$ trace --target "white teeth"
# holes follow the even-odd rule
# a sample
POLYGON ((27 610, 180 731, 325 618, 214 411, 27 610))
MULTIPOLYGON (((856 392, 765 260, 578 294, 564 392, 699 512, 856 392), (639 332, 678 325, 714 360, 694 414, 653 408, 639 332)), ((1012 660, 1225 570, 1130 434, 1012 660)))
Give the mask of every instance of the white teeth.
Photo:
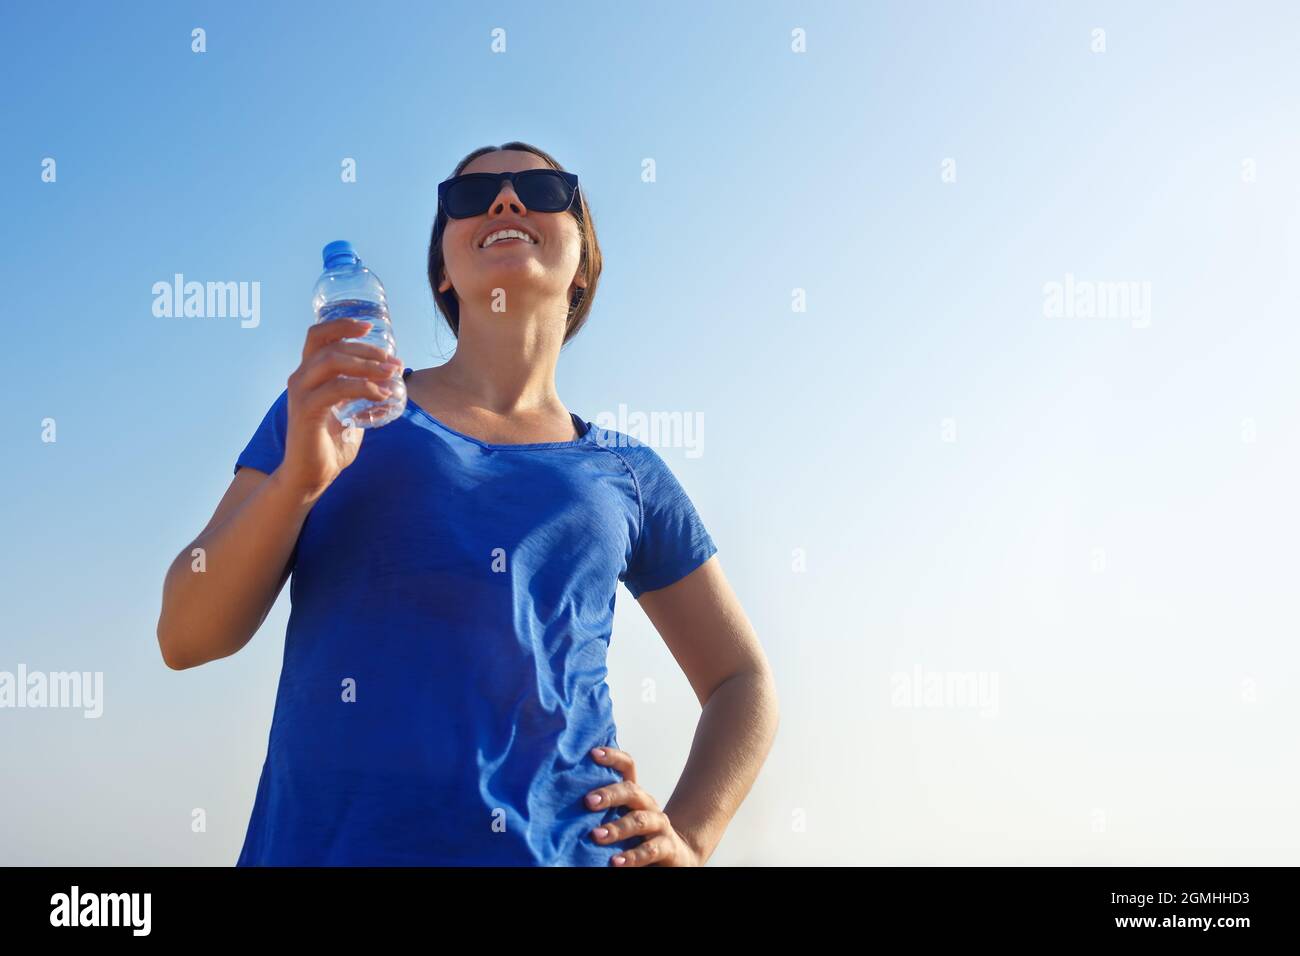
POLYGON ((486 248, 497 241, 508 238, 517 238, 535 245, 535 241, 527 234, 517 230, 509 229, 499 231, 489 235, 481 244, 481 248, 486 248))

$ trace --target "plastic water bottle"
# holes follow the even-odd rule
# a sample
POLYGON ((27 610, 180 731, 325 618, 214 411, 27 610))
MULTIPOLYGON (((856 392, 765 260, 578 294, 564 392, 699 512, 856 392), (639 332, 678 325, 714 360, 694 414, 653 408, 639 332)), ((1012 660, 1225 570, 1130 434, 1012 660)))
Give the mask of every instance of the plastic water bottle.
MULTIPOLYGON (((395 342, 383 286, 378 277, 362 263, 348 241, 334 241, 325 246, 322 253, 324 269, 314 289, 313 306, 317 324, 339 318, 354 318, 372 322, 372 327, 364 336, 347 338, 343 341, 365 341, 381 347, 390 355, 395 354, 395 342)), ((398 370, 387 384, 394 390, 385 400, 355 399, 341 402, 334 407, 334 413, 343 425, 354 424, 363 429, 383 426, 401 415, 406 405, 407 395, 403 376, 398 370)))

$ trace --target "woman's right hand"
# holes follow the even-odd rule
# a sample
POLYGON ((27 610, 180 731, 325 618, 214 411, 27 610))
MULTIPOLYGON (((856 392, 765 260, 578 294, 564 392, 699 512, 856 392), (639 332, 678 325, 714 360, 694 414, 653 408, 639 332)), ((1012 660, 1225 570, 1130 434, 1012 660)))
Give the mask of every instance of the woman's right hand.
POLYGON ((284 458, 277 470, 288 485, 308 499, 316 499, 356 457, 364 431, 355 425, 345 428, 332 411, 340 401, 359 399, 381 401, 388 397, 384 384, 402 372, 402 363, 376 344, 342 339, 363 336, 373 324, 361 319, 342 318, 309 326, 300 365, 288 378, 287 432, 284 458))

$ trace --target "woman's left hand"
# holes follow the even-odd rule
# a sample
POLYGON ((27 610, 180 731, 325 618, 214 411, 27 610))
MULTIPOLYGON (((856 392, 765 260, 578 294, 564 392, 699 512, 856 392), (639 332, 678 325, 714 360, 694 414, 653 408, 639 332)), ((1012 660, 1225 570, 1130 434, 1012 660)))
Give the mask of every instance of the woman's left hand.
POLYGON ((674 828, 653 797, 636 784, 635 762, 627 752, 609 747, 599 747, 590 752, 594 760, 623 774, 622 781, 591 791, 585 799, 589 809, 605 809, 611 806, 628 806, 631 810, 615 820, 594 829, 591 836, 599 844, 617 843, 634 836, 642 836, 640 845, 613 856, 611 865, 623 867, 646 866, 700 866, 698 854, 674 828))

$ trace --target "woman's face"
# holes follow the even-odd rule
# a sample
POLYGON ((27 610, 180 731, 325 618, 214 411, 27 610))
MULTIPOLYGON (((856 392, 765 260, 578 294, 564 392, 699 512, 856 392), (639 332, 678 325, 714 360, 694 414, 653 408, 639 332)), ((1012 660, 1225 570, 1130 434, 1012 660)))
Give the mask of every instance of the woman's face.
MULTIPOLYGON (((554 296, 569 302, 575 288, 587 285, 577 272, 581 257, 581 236, 577 219, 568 211, 556 213, 535 212, 526 208, 508 181, 503 181, 497 195, 485 214, 463 219, 448 219, 442 236, 443 270, 438 291, 455 290, 460 302, 480 302, 490 307, 504 289, 506 314, 510 311, 511 297, 518 294, 532 300, 554 296), (533 236, 535 243, 518 240, 498 241, 483 249, 482 242, 495 231, 512 227, 533 236)), ((543 159, 526 151, 502 150, 480 155, 463 169, 461 173, 518 171, 551 168, 543 159)))

